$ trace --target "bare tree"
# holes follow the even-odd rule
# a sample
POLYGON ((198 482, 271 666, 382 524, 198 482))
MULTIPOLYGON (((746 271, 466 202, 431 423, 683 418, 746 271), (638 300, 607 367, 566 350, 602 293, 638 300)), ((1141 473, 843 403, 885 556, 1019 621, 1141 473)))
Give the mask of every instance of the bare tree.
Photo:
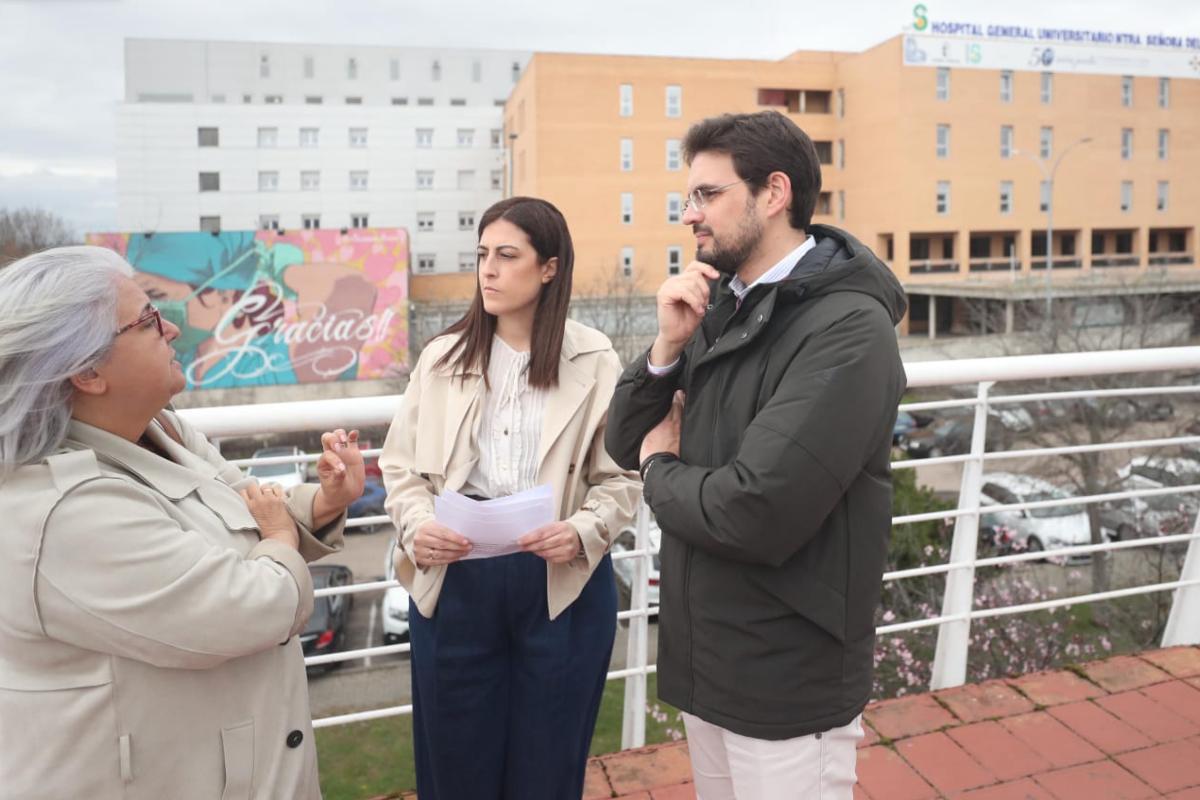
POLYGON ((25 255, 55 246, 77 243, 78 239, 74 232, 62 218, 50 211, 32 208, 19 208, 14 210, 0 209, 0 267, 25 255))
POLYGON ((638 356, 650 345, 657 330, 654 291, 646 291, 638 277, 626 274, 619 264, 612 263, 596 274, 590 282, 576 288, 571 306, 571 316, 580 321, 603 332, 612 340, 614 348, 625 365, 638 356))

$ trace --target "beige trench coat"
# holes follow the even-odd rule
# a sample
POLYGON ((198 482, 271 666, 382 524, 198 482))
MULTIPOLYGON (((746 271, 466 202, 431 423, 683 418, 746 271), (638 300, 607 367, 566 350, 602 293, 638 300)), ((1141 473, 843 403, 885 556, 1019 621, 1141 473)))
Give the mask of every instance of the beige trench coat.
MULTIPOLYGON (((575 600, 620 530, 634 519, 642 488, 635 472, 623 471, 607 454, 603 441, 609 403, 622 367, 606 335, 568 319, 561 355, 558 386, 547 393, 538 457, 538 483, 552 485, 560 518, 578 530, 586 555, 566 564, 547 564, 547 595, 549 615, 553 620, 575 600)), ((433 498, 445 488, 460 490, 478 460, 476 443, 483 403, 484 384, 479 369, 467 373, 465 382, 449 367, 433 368, 454 341, 450 336, 433 340, 421 354, 388 435, 379 461, 387 491, 386 508, 402 537, 394 556, 397 577, 424 616, 432 617, 447 567, 417 568, 411 544, 418 527, 434 517, 433 498)))
POLYGON ((315 484, 292 490, 288 505, 301 530, 301 554, 272 541, 260 541, 255 522, 235 489, 249 481, 198 433, 170 414, 184 445, 180 446, 154 422, 148 434, 176 464, 95 427, 72 421, 64 453, 18 470, 0 488, 0 797, 121 799, 316 798, 320 796, 302 651, 297 637, 313 607, 312 584, 305 562, 341 548, 343 517, 313 534, 311 508, 315 484))

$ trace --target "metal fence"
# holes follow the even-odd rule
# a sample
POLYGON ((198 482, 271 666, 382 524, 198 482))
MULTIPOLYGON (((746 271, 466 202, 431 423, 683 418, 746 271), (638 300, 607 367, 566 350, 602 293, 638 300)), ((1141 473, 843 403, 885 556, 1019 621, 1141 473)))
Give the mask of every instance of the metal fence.
MULTIPOLYGON (((1200 346, 906 363, 909 389, 974 385, 974 397, 903 404, 900 409, 918 412, 959 408, 974 410, 969 453, 895 462, 892 469, 958 463, 963 465, 957 508, 896 517, 893 526, 932 520, 953 520, 955 525, 947 563, 885 573, 884 583, 943 573, 947 577, 940 615, 879 626, 877 635, 937 626, 938 633, 931 688, 938 689, 965 683, 972 621, 1145 594, 1174 592, 1162 646, 1200 642, 1200 515, 1188 533, 1074 546, 1054 550, 1060 557, 1188 543, 1179 580, 1000 607, 975 608, 976 571, 980 569, 1046 558, 1046 553, 1019 553, 981 558, 977 552, 984 466, 1007 459, 1045 457, 1111 450, 1143 450, 1167 446, 1200 445, 1200 434, 1013 450, 985 449, 990 409, 1019 404, 1152 395, 1196 396, 1200 383, 1109 389, 1091 389, 995 396, 992 391, 996 383, 1134 374, 1151 375, 1164 373, 1200 375, 1200 346)), ((194 409, 181 413, 210 438, 385 425, 394 413, 400 396, 194 409)), ((607 678, 626 680, 622 747, 644 744, 647 676, 656 670, 648 661, 649 617, 657 611, 647 603, 647 579, 652 553, 648 534, 649 512, 644 503, 639 511, 634 549, 613 554, 613 559, 634 558, 630 609, 617 615, 628 622, 626 668, 610 672, 607 678)), ((987 513, 1108 502, 1166 494, 1200 494, 1200 484, 987 506, 987 513)), ((334 653, 306 658, 313 665, 409 651, 408 643, 334 653)), ((411 704, 317 719, 314 728, 411 713, 411 704)), ((368 592, 397 586, 395 581, 378 581, 316 591, 320 595, 368 592)), ((237 461, 239 465, 315 461, 317 455, 237 461)), ((388 522, 385 516, 349 520, 349 527, 388 522)))

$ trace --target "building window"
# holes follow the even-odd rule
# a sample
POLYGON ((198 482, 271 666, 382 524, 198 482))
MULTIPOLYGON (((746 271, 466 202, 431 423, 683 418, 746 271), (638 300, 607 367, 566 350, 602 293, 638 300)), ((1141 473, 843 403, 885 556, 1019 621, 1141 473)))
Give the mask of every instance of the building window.
POLYGON ((1053 128, 1048 126, 1040 127, 1039 146, 1039 158, 1046 160, 1052 158, 1053 148, 1053 128))
POLYGON ((423 128, 419 128, 415 130, 416 143, 416 147, 421 148, 432 148, 433 133, 433 129, 423 128))
POLYGON ((838 206, 839 220, 845 220, 846 216, 846 199, 844 190, 838 190, 838 206))
POLYGON ((950 72, 949 68, 939 67, 936 73, 936 99, 940 101, 948 101, 950 98, 950 72))
POLYGON ((999 209, 1000 213, 1006 215, 1012 213, 1013 201, 1013 183, 1010 181, 1000 181, 1000 196, 999 209))
POLYGON ((197 129, 198 147, 219 147, 219 129, 215 127, 200 127, 197 129))
POLYGON ((220 177, 219 172, 199 172, 199 192, 215 192, 220 190, 220 177))
POLYGON ((620 170, 628 172, 633 170, 633 139, 623 138, 620 141, 620 170))
POLYGON ((471 70, 472 82, 479 83, 482 79, 482 65, 480 60, 476 59, 473 60, 471 70))
POLYGON ((845 169, 845 143, 843 139, 839 139, 837 142, 837 165, 838 169, 845 169))
POLYGON ((418 254, 416 258, 417 268, 417 272, 425 274, 432 273, 436 270, 436 259, 434 254, 427 253, 423 254, 418 254))
POLYGON ((1013 74, 1010 70, 1005 70, 1000 72, 1000 101, 1004 103, 1011 103, 1013 98, 1013 74))
POLYGON ((1120 200, 1120 208, 1122 212, 1128 212, 1132 210, 1133 202, 1133 185, 1132 181, 1122 181, 1121 185, 1120 200))
POLYGON ((271 68, 269 55, 265 54, 260 54, 259 71, 260 78, 269 78, 271 75, 271 68))
POLYGON ((1133 107, 1134 88, 1133 76, 1123 76, 1121 79, 1121 104, 1125 107, 1133 107))
POLYGON ((622 117, 629 117, 633 115, 633 86, 630 84, 621 84, 619 88, 619 115, 622 117))
POLYGON ((503 170, 492 170, 490 174, 490 188, 493 190, 502 190, 503 186, 503 170))
POLYGON ((390 80, 395 81, 400 80, 400 62, 398 58, 391 58, 389 61, 389 74, 390 80))
POLYGON ((259 127, 257 131, 257 146, 260 148, 273 148, 277 147, 278 137, 278 129, 274 127, 259 127))
POLYGON ((431 65, 431 79, 436 82, 441 80, 442 68, 439 60, 435 59, 431 65))
POLYGON ((948 158, 950 150, 950 126, 947 124, 938 124, 936 134, 936 157, 940 159, 948 158))
POLYGON ((274 214, 261 214, 259 217, 259 228, 263 230, 279 230, 279 216, 274 214))
POLYGON ((305 97, 305 104, 318 105, 323 103, 323 96, 318 96, 309 95, 305 97))
POLYGON ((474 188, 475 178, 475 172, 472 170, 459 170, 457 174, 457 188, 460 190, 470 190, 474 188))
POLYGON ((299 135, 299 141, 300 147, 309 148, 316 148, 319 144, 319 129, 310 127, 300 128, 299 135))
POLYGON ((1133 129, 1129 128, 1122 129, 1121 140, 1121 158, 1124 160, 1131 160, 1133 152, 1133 129))
POLYGON ((417 100, 417 106, 434 106, 434 99, 429 97, 419 97, 417 100))
POLYGON ((300 182, 302 191, 319 191, 320 187, 320 172, 316 170, 307 170, 300 173, 300 182))
POLYGON ((391 97, 391 104, 394 106, 408 106, 408 97, 391 97))
POLYGON ((679 275, 681 268, 682 250, 679 246, 667 247, 667 269, 668 275, 679 275))
POLYGON ((669 171, 679 171, 682 165, 681 150, 681 143, 679 139, 668 139, 666 142, 666 169, 669 171))
POLYGON ((478 255, 473 252, 460 252, 458 255, 458 272, 473 272, 477 269, 478 255))
POLYGON ((814 215, 828 215, 832 214, 832 194, 828 191, 820 191, 817 196, 814 211, 814 215))
POLYGON ((357 79, 358 75, 358 63, 356 57, 351 57, 347 59, 346 70, 346 78, 352 80, 357 79))
POLYGON ((282 104, 283 100, 282 95, 274 94, 264 95, 264 103, 269 104, 282 104))
POLYGON ((667 117, 674 118, 679 118, 682 114, 682 90, 680 86, 676 85, 668 85, 666 88, 666 105, 665 112, 667 117))
POLYGON ((623 278, 631 278, 633 274, 634 251, 634 247, 623 247, 621 251, 621 266, 623 278))
POLYGON ((938 181, 936 192, 936 213, 940 215, 945 215, 949 213, 950 207, 950 183, 947 181, 938 181))
POLYGON ((217 104, 224 104, 226 101, 226 95, 222 93, 215 93, 211 95, 211 102, 217 104))
POLYGON ((350 171, 349 176, 349 189, 352 191, 366 191, 368 188, 368 171, 350 171))
POLYGON ((1053 101, 1053 94, 1054 78, 1053 73, 1047 72, 1043 72, 1040 76, 1040 102, 1044 105, 1050 105, 1053 101))
POLYGON ((1000 157, 1003 159, 1011 158, 1014 145, 1014 131, 1012 126, 1006 125, 1001 126, 1000 137, 1000 157))
POLYGON ((349 146, 352 148, 363 148, 367 147, 368 139, 368 129, 364 127, 349 128, 349 146))
POLYGON ((1156 209, 1159 211, 1166 211, 1168 208, 1169 182, 1160 180, 1157 184, 1157 196, 1156 209))
POLYGON ((1051 184, 1044 180, 1039 182, 1039 211, 1044 213, 1049 211, 1051 207, 1051 184))
POLYGON ((434 172, 431 170, 418 170, 416 173, 416 188, 419 190, 432 190, 434 181, 434 172))
POLYGON ((451 98, 449 101, 449 105, 452 106, 461 107, 466 105, 466 101, 465 98, 451 98))
POLYGON ((320 214, 301 214, 301 220, 302 228, 307 230, 320 229, 320 214))
POLYGON ((254 101, 251 94, 243 94, 242 97, 243 104, 250 104, 254 101))
POLYGON ((511 79, 514 84, 518 82, 521 74, 521 66, 519 61, 513 61, 511 65, 511 79))
POLYGON ((362 96, 347 96, 345 99, 345 103, 348 105, 362 105, 362 96))
POLYGON ((458 228, 462 231, 469 231, 474 230, 476 222, 475 217, 475 212, 471 211, 460 211, 458 214, 458 228))
POLYGON ((417 217, 417 230, 420 232, 429 232, 434 230, 435 212, 418 212, 417 217))
POLYGON ((843 87, 836 90, 836 97, 837 107, 836 112, 839 119, 845 117, 845 95, 843 87))
POLYGON ((666 215, 668 224, 676 224, 681 221, 682 207, 682 197, 680 192, 671 192, 667 194, 667 211, 666 215))
POLYGON ((1167 160, 1169 155, 1169 129, 1160 129, 1158 132, 1158 141, 1157 154, 1159 160, 1167 160))
POLYGON ((491 129, 489 140, 491 149, 501 149, 503 141, 503 133, 501 129, 491 129))
POLYGON ((278 190, 279 186, 279 173, 276 171, 260 171, 258 174, 258 190, 261 192, 273 192, 278 190))
POLYGON ((367 213, 351 213, 351 228, 360 229, 368 228, 369 226, 367 213))
POLYGON ((620 198, 621 206, 621 222, 624 224, 632 224, 633 220, 633 194, 626 192, 621 194, 620 198))
POLYGON ((310 79, 314 78, 315 72, 315 66, 314 57, 310 55, 303 56, 303 77, 306 79, 310 79))
POLYGON ((1158 85, 1158 104, 1160 108, 1165 109, 1170 108, 1170 78, 1159 78, 1158 85))
POLYGON ((201 216, 199 219, 199 231, 211 233, 219 233, 221 229, 220 216, 201 216))
POLYGON ((460 148, 468 148, 473 147, 474 139, 474 130, 461 128, 457 130, 457 146, 460 148))

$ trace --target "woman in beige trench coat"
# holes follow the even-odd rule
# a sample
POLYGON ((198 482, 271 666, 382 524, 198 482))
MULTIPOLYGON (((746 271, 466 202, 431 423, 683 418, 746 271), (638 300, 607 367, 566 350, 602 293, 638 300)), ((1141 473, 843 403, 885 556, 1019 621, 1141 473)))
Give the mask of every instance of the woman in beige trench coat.
POLYGON ((288 493, 246 478, 197 432, 164 407, 185 383, 170 343, 180 331, 157 313, 121 258, 109 250, 79 247, 46 251, 0 269, 0 661, 0 797, 148 799, 316 798, 320 796, 302 652, 297 637, 313 607, 312 586, 306 563, 341 547, 345 506, 362 492, 363 468, 354 433, 327 432, 319 468, 321 486, 303 485, 288 493))

